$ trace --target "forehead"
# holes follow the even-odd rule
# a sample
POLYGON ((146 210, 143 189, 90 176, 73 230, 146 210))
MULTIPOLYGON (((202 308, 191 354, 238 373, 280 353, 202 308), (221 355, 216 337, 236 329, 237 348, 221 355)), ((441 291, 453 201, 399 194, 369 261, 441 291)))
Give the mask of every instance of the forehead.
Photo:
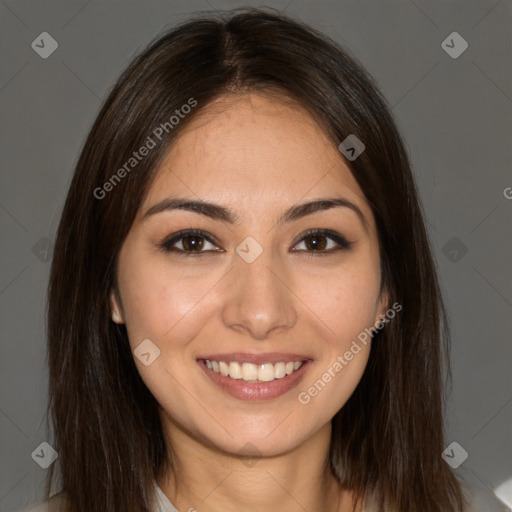
POLYGON ((360 207, 364 208, 365 199, 356 181, 335 145, 306 110, 296 102, 260 93, 251 93, 240 96, 221 97, 199 110, 173 142, 157 172, 144 204, 148 205, 170 195, 184 195, 188 197, 211 198, 225 202, 236 202, 236 206, 270 203, 274 201, 293 202, 310 197, 331 196, 337 192, 353 200, 359 200, 360 207))

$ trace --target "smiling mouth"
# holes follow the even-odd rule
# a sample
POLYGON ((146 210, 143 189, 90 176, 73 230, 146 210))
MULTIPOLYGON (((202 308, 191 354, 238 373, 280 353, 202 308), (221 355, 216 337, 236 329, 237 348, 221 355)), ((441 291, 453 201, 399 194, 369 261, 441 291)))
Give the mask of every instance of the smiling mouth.
POLYGON ((285 378, 301 368, 305 361, 294 361, 256 364, 245 362, 242 363, 234 361, 219 361, 204 359, 204 363, 208 368, 216 373, 234 380, 242 380, 248 383, 263 383, 285 378))
POLYGON ((202 354, 197 357, 196 362, 214 386, 236 399, 246 401, 264 401, 274 399, 286 394, 298 386, 313 365, 314 359, 304 354, 299 354, 270 352, 257 354, 244 352, 230 352, 232 353, 202 354))

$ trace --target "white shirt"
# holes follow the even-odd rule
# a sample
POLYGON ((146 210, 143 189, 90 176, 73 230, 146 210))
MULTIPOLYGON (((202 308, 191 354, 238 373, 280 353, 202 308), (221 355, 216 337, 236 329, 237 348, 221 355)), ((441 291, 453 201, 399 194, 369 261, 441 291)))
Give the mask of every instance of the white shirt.
MULTIPOLYGON (((64 501, 63 493, 54 494, 48 501, 37 503, 28 508, 23 512, 59 512, 59 507, 64 501)), ((156 507, 153 512, 179 512, 174 506, 155 481, 155 492, 157 500, 156 507)), ((363 503, 363 512, 367 511, 363 503)))
MULTIPOLYGON (((39 502, 30 506, 30 507, 22 512, 60 512, 60 508, 65 502, 64 493, 60 492, 50 497, 48 501, 39 502)), ((155 493, 157 502, 153 512, 179 512, 173 505, 169 499, 155 481, 155 493)))

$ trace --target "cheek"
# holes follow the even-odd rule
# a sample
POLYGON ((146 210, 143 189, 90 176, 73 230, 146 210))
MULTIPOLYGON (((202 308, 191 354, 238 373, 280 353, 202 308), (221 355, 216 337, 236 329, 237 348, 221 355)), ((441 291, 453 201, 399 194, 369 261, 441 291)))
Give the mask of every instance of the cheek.
POLYGON ((365 346, 359 343, 355 354, 350 350, 336 354, 329 364, 319 369, 314 376, 300 391, 298 398, 299 403, 315 418, 319 425, 328 421, 344 406, 351 396, 359 383, 366 367, 370 350, 369 345, 365 346), (351 353, 351 361, 346 360, 346 352, 351 353))
POLYGON ((305 304, 314 314, 313 318, 318 318, 324 326, 322 332, 326 332, 330 344, 334 344, 340 349, 368 327, 374 324, 377 311, 380 283, 380 275, 378 267, 362 261, 357 265, 339 269, 336 273, 332 272, 327 276, 314 279, 304 279, 300 287, 301 291, 299 295, 303 299, 305 304))
MULTIPOLYGON (((178 266, 172 266, 162 258, 162 263, 153 261, 147 265, 140 262, 136 265, 132 262, 126 261, 124 280, 120 285, 126 324, 131 342, 140 338, 153 338, 161 341, 173 339, 173 344, 179 344, 177 339, 185 326, 189 329, 193 326, 199 327, 201 323, 201 316, 205 314, 205 310, 208 306, 208 293, 218 280, 217 276, 207 272, 200 274, 187 272, 186 265, 178 266), (195 322, 189 322, 192 317, 195 322)), ((193 332, 187 332, 187 337, 193 336, 193 332)), ((122 269, 120 264, 120 275, 122 269)))
MULTIPOLYGON (((190 360, 187 348, 199 333, 211 309, 211 299, 208 293, 218 279, 203 271, 202 275, 188 273, 185 265, 172 265, 164 258, 152 259, 150 264, 145 264, 143 257, 134 251, 129 258, 120 258, 119 275, 124 277, 119 282, 127 331, 132 353, 143 340, 149 339, 160 351, 158 356, 151 364, 146 366, 135 356, 134 361, 141 377, 152 394, 166 411, 172 411, 175 417, 188 417, 191 407, 195 407, 183 385, 190 381, 190 360)), ((193 413, 200 418, 203 410, 198 406, 198 410, 193 413)))
POLYGON ((335 274, 331 273, 328 277, 312 280, 305 280, 302 285, 302 296, 307 297, 307 305, 315 314, 309 317, 317 324, 312 328, 317 332, 322 332, 322 357, 316 364, 310 378, 301 386, 302 398, 299 402, 304 406, 313 408, 318 414, 319 423, 332 417, 347 401, 357 386, 364 372, 369 358, 371 337, 364 331, 374 324, 377 312, 380 284, 380 273, 378 263, 370 257, 358 259, 357 264, 339 268, 335 274))

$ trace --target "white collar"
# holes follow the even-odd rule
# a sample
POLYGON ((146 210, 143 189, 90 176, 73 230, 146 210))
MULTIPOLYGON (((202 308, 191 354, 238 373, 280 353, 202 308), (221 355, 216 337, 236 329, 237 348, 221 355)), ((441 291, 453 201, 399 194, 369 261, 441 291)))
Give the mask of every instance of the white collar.
POLYGON ((155 480, 155 489, 157 504, 156 502, 156 507, 154 512, 179 512, 174 506, 169 499, 164 493, 155 480))
MULTIPOLYGON (((157 501, 157 507, 154 512, 179 512, 174 506, 169 499, 164 493, 155 480, 155 489, 157 501)), ((365 512, 368 508, 369 504, 365 495, 362 512, 365 512)))

